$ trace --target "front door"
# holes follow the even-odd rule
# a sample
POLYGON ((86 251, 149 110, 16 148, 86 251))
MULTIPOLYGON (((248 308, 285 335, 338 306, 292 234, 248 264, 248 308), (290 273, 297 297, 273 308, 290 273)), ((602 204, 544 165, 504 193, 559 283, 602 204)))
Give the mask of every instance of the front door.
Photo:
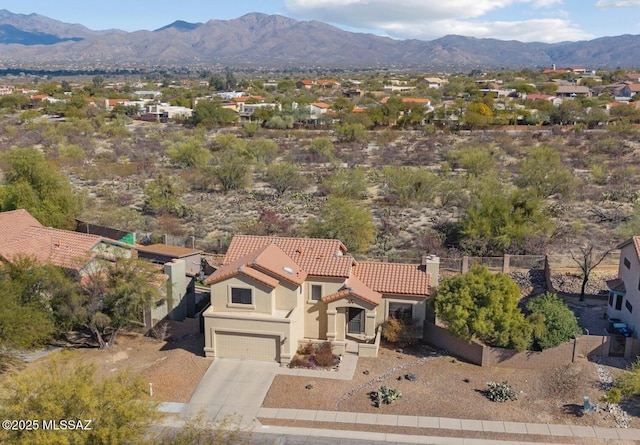
POLYGON ((363 331, 363 316, 364 310, 359 308, 354 308, 350 307, 348 310, 348 322, 347 333, 352 334, 361 334, 363 331))

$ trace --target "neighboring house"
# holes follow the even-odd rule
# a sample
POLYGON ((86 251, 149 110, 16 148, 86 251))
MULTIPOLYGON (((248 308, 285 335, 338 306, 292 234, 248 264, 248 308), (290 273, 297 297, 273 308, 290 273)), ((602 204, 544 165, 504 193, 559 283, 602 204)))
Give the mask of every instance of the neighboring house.
POLYGON ((618 278, 606 282, 609 289, 609 299, 607 309, 607 314, 608 318, 619 319, 633 332, 633 336, 637 338, 640 336, 640 236, 635 236, 616 247, 621 249, 618 278))
POLYGON ((158 120, 176 119, 178 118, 185 119, 189 118, 193 115, 193 111, 191 108, 179 106, 172 106, 168 104, 163 103, 159 104, 150 105, 146 107, 146 114, 156 116, 158 120))
POLYGON ((439 89, 443 87, 447 82, 448 84, 448 80, 439 78, 440 77, 426 77, 419 81, 423 83, 424 83, 430 88, 434 88, 439 89))
POLYGON ((280 111, 282 107, 280 103, 255 103, 237 102, 237 110, 238 114, 242 120, 249 120, 256 110, 262 108, 269 108, 280 111))
POLYGON ((311 80, 307 79, 303 79, 297 82, 296 83, 296 88, 300 89, 304 88, 307 89, 311 89, 314 84, 311 80))
MULTIPOLYGON (((28 212, 22 209, 0 213, 0 261, 11 261, 18 258, 27 257, 32 258, 40 265, 51 264, 69 270, 77 280, 81 280, 91 274, 98 273, 110 264, 121 258, 130 258, 138 255, 133 246, 101 236, 53 228, 44 226, 28 212)), ((145 312, 144 317, 145 327, 150 328, 158 321, 164 318, 183 319, 187 306, 184 301, 189 288, 184 260, 177 259, 165 264, 158 271, 158 287, 162 286, 163 298, 145 312)))
POLYGON ((591 97, 592 93, 589 87, 582 86, 559 85, 555 93, 557 97, 562 97, 566 98, 582 96, 585 97, 591 97))
POLYGON ((317 120, 319 119, 330 110, 330 105, 326 103, 320 102, 315 102, 308 105, 309 115, 310 119, 317 120))
POLYGON ((377 355, 376 343, 378 326, 391 316, 400 316, 422 327, 427 313, 427 300, 437 283, 439 260, 435 258, 425 259, 422 264, 406 264, 359 262, 347 253, 347 248, 337 239, 323 239, 246 236, 233 237, 223 265, 204 281, 211 286, 211 306, 204 311, 205 354, 210 357, 228 357, 289 363, 300 346, 310 341, 332 341, 335 353, 342 354, 348 348, 357 350, 359 355, 373 356, 377 355))

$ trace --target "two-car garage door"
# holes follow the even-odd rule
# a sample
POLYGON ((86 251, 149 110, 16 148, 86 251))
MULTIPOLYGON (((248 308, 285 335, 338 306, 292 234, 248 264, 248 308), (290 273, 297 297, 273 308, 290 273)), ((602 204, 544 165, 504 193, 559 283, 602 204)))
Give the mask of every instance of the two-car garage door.
POLYGON ((242 333, 216 332, 215 339, 215 348, 217 357, 221 357, 276 362, 280 362, 280 348, 278 336, 274 336, 242 333))

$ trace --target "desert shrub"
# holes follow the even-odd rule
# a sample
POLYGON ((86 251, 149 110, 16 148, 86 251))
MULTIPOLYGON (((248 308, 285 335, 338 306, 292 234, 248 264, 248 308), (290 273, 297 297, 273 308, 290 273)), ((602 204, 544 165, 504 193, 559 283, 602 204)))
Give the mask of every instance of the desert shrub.
POLYGON ((337 365, 339 362, 339 357, 333 353, 332 344, 331 342, 324 342, 320 344, 315 346, 315 353, 313 357, 314 362, 320 367, 331 367, 337 365))
POLYGON ((504 402, 510 400, 514 401, 518 399, 517 393, 514 390, 508 383, 507 381, 500 383, 491 381, 487 382, 488 390, 485 392, 488 399, 495 402, 504 402))
POLYGON ((554 294, 548 292, 533 299, 526 305, 531 315, 538 314, 542 316, 542 324, 541 329, 534 329, 533 336, 533 342, 536 349, 542 350, 556 346, 572 338, 581 332, 577 319, 574 313, 554 294))
POLYGON ((383 404, 391 404, 395 400, 402 398, 402 393, 396 389, 387 387, 388 386, 383 385, 377 391, 373 391, 370 393, 370 397, 373 402, 375 407, 379 407, 383 404))
POLYGON ((394 317, 390 317, 380 326, 382 338, 391 343, 399 343, 405 345, 411 344, 417 342, 418 328, 409 321, 394 317))
POLYGON ((314 368, 315 364, 311 357, 306 355, 295 355, 291 360, 289 364, 289 368, 314 368))
POLYGON ((640 395, 640 357, 634 362, 628 368, 616 377, 614 383, 614 388, 619 389, 621 396, 630 397, 640 395))
POLYGON ((315 349, 314 344, 310 341, 305 344, 306 345, 301 345, 299 348, 297 353, 303 355, 312 355, 315 353, 315 349))
POLYGON ((604 401, 608 402, 609 403, 618 403, 621 401, 622 395, 621 389, 616 387, 614 387, 607 391, 607 392, 605 396, 604 397, 604 401))
POLYGON ((387 341, 391 343, 395 343, 399 341, 400 337, 400 332, 402 328, 402 324, 401 320, 391 317, 381 325, 381 334, 383 338, 387 341))

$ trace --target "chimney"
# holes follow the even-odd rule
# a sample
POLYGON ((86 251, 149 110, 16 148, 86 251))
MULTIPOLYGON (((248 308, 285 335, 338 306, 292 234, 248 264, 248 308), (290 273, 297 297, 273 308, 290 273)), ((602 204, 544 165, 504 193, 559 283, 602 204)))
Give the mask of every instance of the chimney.
POLYGON ((432 255, 423 255, 421 264, 425 267, 425 271, 430 277, 431 288, 434 289, 438 286, 439 282, 439 272, 440 260, 438 256, 432 255))

